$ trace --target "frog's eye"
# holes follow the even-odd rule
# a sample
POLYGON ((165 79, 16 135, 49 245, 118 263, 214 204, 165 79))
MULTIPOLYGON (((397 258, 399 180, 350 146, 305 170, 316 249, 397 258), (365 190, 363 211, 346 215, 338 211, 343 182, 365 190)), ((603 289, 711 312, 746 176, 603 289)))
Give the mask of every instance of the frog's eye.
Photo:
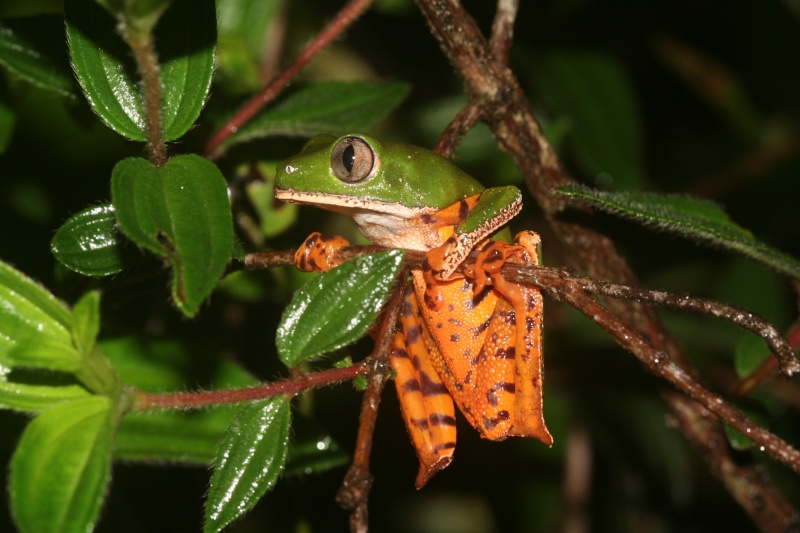
POLYGON ((364 140, 358 137, 345 137, 336 143, 331 154, 331 163, 333 171, 337 178, 345 182, 352 183, 358 182, 367 178, 372 174, 376 161, 376 155, 370 145, 364 140))

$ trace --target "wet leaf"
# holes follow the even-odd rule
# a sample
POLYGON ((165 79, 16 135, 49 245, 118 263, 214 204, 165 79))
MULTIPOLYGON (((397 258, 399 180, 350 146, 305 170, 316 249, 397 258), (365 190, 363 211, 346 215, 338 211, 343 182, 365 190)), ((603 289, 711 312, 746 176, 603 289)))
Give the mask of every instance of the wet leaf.
POLYGON ((315 356, 335 350, 353 342, 365 334, 376 318, 394 284, 405 254, 402 250, 392 250, 376 254, 363 256, 347 262, 315 278, 299 290, 285 310, 279 325, 276 342, 281 359, 287 366, 292 367, 315 356))
POLYGON ((218 532, 250 510, 266 492, 271 489, 283 471, 287 456, 291 416, 289 400, 284 395, 255 402, 241 406, 224 436, 216 459, 206 503, 206 515, 204 532, 218 532))
POLYGON ((58 261, 71 270, 87 276, 102 277, 116 274, 132 264, 131 254, 125 252, 127 240, 117 227, 116 216, 113 204, 104 204, 86 209, 70 217, 56 232, 51 242, 51 251, 58 261))

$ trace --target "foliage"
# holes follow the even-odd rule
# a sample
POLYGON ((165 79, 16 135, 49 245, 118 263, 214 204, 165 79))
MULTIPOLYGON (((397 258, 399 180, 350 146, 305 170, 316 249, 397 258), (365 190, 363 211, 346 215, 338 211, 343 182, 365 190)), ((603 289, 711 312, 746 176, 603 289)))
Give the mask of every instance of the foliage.
MULTIPOLYGON (((404 254, 394 252, 364 257, 311 280, 292 269, 232 273, 246 252, 295 248, 312 229, 358 238, 340 216, 276 204, 271 197, 275 163, 298 151, 308 135, 360 131, 431 147, 463 101, 462 92, 410 1, 381 1, 305 70, 296 82, 205 158, 202 147, 253 92, 334 14, 332 3, 247 0, 67 0, 63 3, 11 0, 0 6, 0 228, 0 449, 10 472, 2 531, 197 531, 205 501, 204 530, 346 530, 348 517, 332 501, 355 442, 360 394, 349 384, 231 404, 220 400, 205 410, 146 410, 148 400, 180 398, 178 393, 256 390, 259 384, 335 369, 370 350, 365 337, 395 285, 404 254), (163 165, 153 154, 154 134, 170 153, 163 165)), ((797 85, 792 51, 800 51, 799 15, 791 5, 748 2, 683 6, 657 1, 649 12, 623 2, 522 3, 510 59, 552 143, 582 185, 561 188, 561 199, 603 210, 588 223, 615 239, 647 287, 695 293, 755 310, 786 331, 796 315, 790 282, 798 279, 797 209, 797 85)), ((556 443, 552 449, 518 439, 500 443, 482 442, 466 424, 460 426, 457 460, 421 493, 412 491, 416 464, 393 395, 386 392, 373 444, 371 522, 378 531, 426 531, 445 523, 460 531, 525 531, 562 527, 577 504, 597 530, 685 529, 748 530, 752 527, 665 418, 658 383, 573 310, 547 301, 545 413, 556 443), (562 483, 576 452, 590 462, 591 479, 569 494, 562 483)), ((663 316, 706 381, 726 391, 769 358, 762 342, 719 321, 669 312, 663 316)), ((748 414, 790 442, 799 442, 796 386, 768 383, 740 402, 748 414)), ((483 126, 470 132, 455 159, 487 186, 522 182, 483 126)), ((750 447, 746 436, 729 433, 742 463, 761 462, 789 496, 798 494, 798 478, 750 447)), ((543 230, 545 263, 555 265, 569 254, 543 230)), ((545 219, 532 207, 512 223, 518 228, 545 228, 545 219)), ((474 13, 488 28, 489 2, 474 13)), ((584 224, 586 215, 574 208, 563 215, 584 224)))

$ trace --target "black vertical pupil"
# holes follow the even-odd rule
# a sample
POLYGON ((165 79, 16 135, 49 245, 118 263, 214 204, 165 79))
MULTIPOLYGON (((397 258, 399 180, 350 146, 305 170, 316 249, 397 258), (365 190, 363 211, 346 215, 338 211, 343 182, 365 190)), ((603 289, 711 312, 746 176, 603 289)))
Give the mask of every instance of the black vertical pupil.
POLYGON ((342 155, 342 162, 344 166, 348 172, 352 172, 355 162, 355 151, 352 145, 348 145, 345 149, 342 155))

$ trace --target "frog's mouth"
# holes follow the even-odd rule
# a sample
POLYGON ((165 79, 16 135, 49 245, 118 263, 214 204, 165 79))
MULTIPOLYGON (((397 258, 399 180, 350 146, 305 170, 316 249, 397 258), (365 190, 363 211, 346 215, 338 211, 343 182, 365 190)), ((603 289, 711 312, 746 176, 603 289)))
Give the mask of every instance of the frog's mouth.
POLYGON ((311 205, 352 216, 367 213, 378 215, 385 215, 402 219, 412 219, 432 210, 427 209, 410 207, 397 203, 384 202, 373 199, 331 194, 300 191, 289 189, 275 188, 274 193, 276 199, 287 202, 306 205, 311 205))
POLYGON ((426 215, 432 215, 437 210, 429 208, 412 208, 396 203, 390 203, 369 199, 275 188, 275 197, 280 200, 294 203, 311 205, 347 215, 353 218, 364 236, 374 244, 388 247, 427 250, 443 243, 434 226, 431 226, 426 215))

